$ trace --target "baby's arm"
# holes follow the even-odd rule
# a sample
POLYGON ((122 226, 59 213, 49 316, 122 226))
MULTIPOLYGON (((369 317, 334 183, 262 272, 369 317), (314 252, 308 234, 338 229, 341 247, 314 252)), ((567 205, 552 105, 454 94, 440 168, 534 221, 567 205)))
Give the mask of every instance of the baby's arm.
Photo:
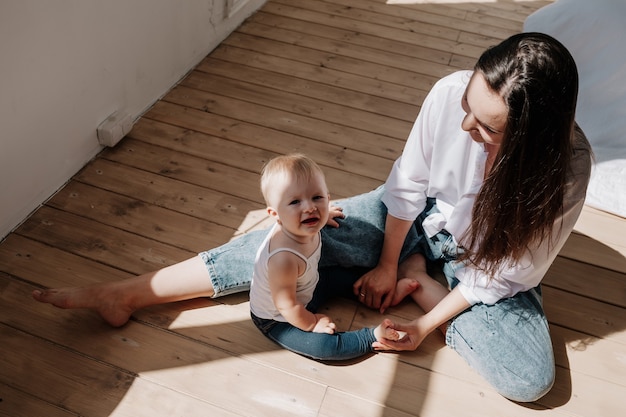
POLYGON ((316 318, 317 322, 312 332, 334 334, 336 326, 328 316, 321 314, 314 314, 316 318))
POLYGON ((298 273, 298 258, 294 255, 288 252, 281 252, 271 257, 268 263, 269 271, 269 282, 274 304, 286 320, 294 326, 304 331, 333 334, 335 331, 335 325, 328 316, 321 314, 315 314, 307 310, 296 298, 296 288, 298 273))

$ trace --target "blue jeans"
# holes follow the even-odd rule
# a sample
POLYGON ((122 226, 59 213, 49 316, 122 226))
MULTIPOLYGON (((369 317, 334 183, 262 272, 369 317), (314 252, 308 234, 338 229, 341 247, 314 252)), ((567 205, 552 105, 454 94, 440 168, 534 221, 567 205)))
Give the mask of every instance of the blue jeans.
MULTIPOLYGON (((502 395, 512 400, 526 402, 538 399, 549 391, 554 381, 555 365, 547 321, 542 308, 541 291, 539 287, 502 300, 493 305, 477 304, 458 315, 449 324, 446 336, 446 343, 459 354, 502 395)), ((338 203, 343 209, 346 218, 340 221, 340 228, 324 228, 322 232, 323 247, 320 268, 340 266, 346 268, 358 267, 367 269, 376 266, 381 252, 387 210, 381 201, 383 186, 372 192, 349 198, 338 203)), ((200 254, 207 267, 216 297, 249 289, 255 254, 267 232, 261 231, 247 234, 218 248, 200 254)), ((457 284, 454 272, 464 266, 455 260, 456 250, 452 238, 444 231, 430 238, 425 237, 420 223, 430 212, 437 210, 435 199, 429 199, 425 210, 414 223, 406 238, 400 260, 419 251, 429 260, 441 264, 451 289, 457 284)), ((335 272, 333 278, 341 275, 335 272)))
MULTIPOLYGON (((339 332, 334 334, 316 333, 303 331, 288 323, 267 319, 260 318, 251 313, 253 322, 262 333, 281 346, 294 352, 316 360, 343 360, 352 359, 374 351, 371 344, 376 340, 373 328, 364 328, 359 330, 347 332, 339 332)), ((315 290, 312 300, 307 306, 308 310, 315 313, 321 305, 331 297, 338 296, 353 297, 352 290, 352 284, 368 270, 361 268, 348 268, 334 267, 320 269, 320 281, 315 290)))

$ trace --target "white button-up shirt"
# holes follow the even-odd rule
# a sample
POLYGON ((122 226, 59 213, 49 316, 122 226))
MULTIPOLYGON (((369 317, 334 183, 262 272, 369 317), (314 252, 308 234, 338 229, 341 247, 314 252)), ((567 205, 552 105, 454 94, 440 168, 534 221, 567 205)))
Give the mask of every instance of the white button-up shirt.
MULTIPOLYGON (((461 106, 461 100, 471 76, 472 71, 459 71, 438 81, 426 98, 411 131, 402 155, 394 164, 385 186, 386 190, 383 201, 392 217, 413 221, 424 210, 427 197, 435 197, 441 214, 430 216, 422 223, 425 231, 430 237, 445 228, 458 242, 469 227, 474 200, 483 182, 487 155, 483 144, 473 141, 468 133, 460 127, 465 114, 461 106)), ((582 132, 577 130, 575 152, 564 203, 564 213, 555 221, 555 230, 552 243, 546 241, 536 249, 530 251, 516 264, 510 263, 501 269, 496 277, 490 280, 486 274, 470 265, 460 269, 456 273, 461 293, 471 305, 480 302, 490 304, 537 286, 554 260, 573 228, 583 206, 590 172, 590 147, 582 132)))

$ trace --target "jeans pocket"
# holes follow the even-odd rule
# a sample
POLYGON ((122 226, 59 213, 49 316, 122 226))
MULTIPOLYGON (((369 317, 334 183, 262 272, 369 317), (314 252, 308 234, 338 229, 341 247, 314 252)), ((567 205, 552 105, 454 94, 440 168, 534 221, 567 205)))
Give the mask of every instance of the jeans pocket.
POLYGON ((265 335, 267 336, 271 330, 276 324, 277 323, 275 320, 267 319, 263 319, 258 317, 252 313, 251 312, 251 317, 253 322, 258 329, 265 335))

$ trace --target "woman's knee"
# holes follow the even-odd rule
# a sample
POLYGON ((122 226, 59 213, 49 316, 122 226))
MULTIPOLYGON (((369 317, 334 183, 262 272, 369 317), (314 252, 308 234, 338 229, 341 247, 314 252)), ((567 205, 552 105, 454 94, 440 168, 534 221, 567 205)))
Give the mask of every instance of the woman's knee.
POLYGON ((554 385, 555 377, 555 367, 549 368, 537 369, 526 373, 522 376, 516 375, 512 373, 501 381, 493 381, 494 388, 504 397, 512 401, 519 402, 532 402, 541 398, 549 392, 554 385))
POLYGON ((515 330, 503 328, 496 329, 481 321, 464 314, 451 322, 446 332, 446 343, 464 358, 471 367, 475 370, 503 396, 513 401, 522 402, 531 402, 540 398, 550 391, 555 381, 555 364, 549 332, 538 322, 536 326, 532 326, 533 332, 526 326, 515 330))

